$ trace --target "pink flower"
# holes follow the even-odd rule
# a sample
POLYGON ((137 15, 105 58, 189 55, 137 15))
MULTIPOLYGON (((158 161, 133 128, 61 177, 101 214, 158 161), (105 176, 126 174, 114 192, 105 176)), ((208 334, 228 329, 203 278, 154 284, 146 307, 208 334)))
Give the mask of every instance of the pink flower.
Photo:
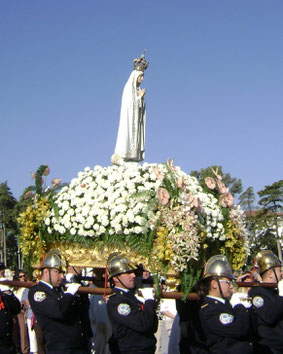
POLYGON ((183 190, 185 190, 186 185, 185 181, 183 177, 178 177, 176 181, 177 187, 183 190))
POLYGON ((218 169, 217 167, 216 172, 212 167, 212 170, 218 181, 219 179, 221 182, 222 178, 219 174, 218 176, 218 169))
POLYGON ((58 187, 56 186, 60 185, 61 181, 61 179, 59 178, 54 178, 51 182, 53 187, 58 187))
POLYGON ((198 208, 199 206, 199 199, 194 197, 194 196, 191 191, 190 193, 182 192, 179 197, 180 200, 183 204, 188 205, 192 207, 198 208))
POLYGON ((220 193, 223 194, 228 193, 228 189, 222 181, 218 180, 217 183, 220 193))
POLYGON ((225 193, 220 196, 220 204, 224 207, 232 207, 233 205, 234 199, 232 195, 230 194, 232 193, 225 193))
POLYGON ((49 175, 50 171, 50 169, 48 165, 47 166, 45 170, 44 169, 43 175, 45 176, 49 175))
POLYGON ((168 157, 167 164, 169 168, 172 172, 175 172, 175 169, 173 163, 174 162, 173 159, 169 158, 168 157))
POLYGON ((210 177, 206 177, 205 180, 205 182, 208 188, 212 190, 215 189, 216 185, 216 183, 214 179, 215 178, 210 177))
POLYGON ((155 174, 157 179, 160 181, 162 181, 164 177, 163 173, 162 173, 157 169, 159 168, 153 167, 153 170, 155 174))
POLYGON ((29 198, 32 194, 32 191, 30 190, 26 192, 23 197, 25 199, 29 198))
POLYGON ((199 204, 199 199, 194 197, 194 196, 191 191, 188 196, 188 200, 189 204, 193 207, 198 208, 199 204))
POLYGON ((169 202, 170 196, 168 191, 164 188, 159 188, 157 192, 157 196, 160 203, 160 204, 165 205, 169 202))
POLYGON ((194 198, 194 199, 191 204, 193 207, 198 208, 199 208, 200 204, 199 198, 194 198))

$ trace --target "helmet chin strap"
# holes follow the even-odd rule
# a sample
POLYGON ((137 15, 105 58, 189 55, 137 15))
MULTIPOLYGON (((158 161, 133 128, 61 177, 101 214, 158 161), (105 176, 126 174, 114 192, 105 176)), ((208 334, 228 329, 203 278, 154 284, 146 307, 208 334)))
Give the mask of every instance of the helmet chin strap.
POLYGON ((119 281, 125 289, 132 290, 132 289, 127 287, 122 281, 117 274, 116 278, 117 277, 119 281))
POLYGON ((219 278, 217 275, 215 278, 218 285, 218 286, 220 293, 221 297, 226 301, 228 301, 226 297, 225 299, 220 283, 219 278))
POLYGON ((279 281, 276 273, 274 269, 275 268, 272 268, 274 275, 276 279, 277 284, 279 281))
POLYGON ((49 283, 53 286, 52 282, 51 271, 53 269, 49 268, 48 267, 49 275, 49 283))

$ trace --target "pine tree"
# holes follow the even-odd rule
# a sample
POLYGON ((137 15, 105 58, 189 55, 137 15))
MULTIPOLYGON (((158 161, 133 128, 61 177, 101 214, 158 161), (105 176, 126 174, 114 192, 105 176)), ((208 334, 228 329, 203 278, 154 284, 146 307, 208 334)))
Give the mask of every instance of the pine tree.
POLYGON ((251 215, 251 213, 254 209, 255 196, 254 192, 253 187, 249 187, 248 189, 239 196, 239 200, 240 204, 244 210, 249 212, 251 215))
POLYGON ((15 267, 17 260, 17 242, 16 238, 17 232, 17 226, 15 208, 17 201, 13 196, 6 182, 0 184, 0 221, 1 243, 1 250, 0 257, 2 262, 9 266, 15 267))
POLYGON ((276 240, 278 255, 282 263, 282 254, 280 241, 282 240, 282 236, 279 231, 283 224, 283 216, 282 212, 283 208, 283 180, 278 180, 280 181, 274 183, 270 186, 266 186, 263 190, 259 191, 258 194, 261 198, 258 203, 263 207, 260 211, 259 217, 260 221, 263 225, 265 232, 272 234, 276 240))

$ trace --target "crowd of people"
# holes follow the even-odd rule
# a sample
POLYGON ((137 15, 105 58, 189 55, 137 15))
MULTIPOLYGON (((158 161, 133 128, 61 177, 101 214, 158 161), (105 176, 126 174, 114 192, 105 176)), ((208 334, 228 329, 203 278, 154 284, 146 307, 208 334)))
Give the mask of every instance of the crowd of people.
MULTIPOLYGON (((237 280, 243 285, 235 291, 234 283, 235 277, 225 255, 216 255, 209 259, 204 267, 203 274, 194 289, 199 295, 199 300, 186 300, 158 299, 155 294, 153 282, 148 271, 135 269, 126 257, 116 253, 110 255, 107 263, 108 283, 112 290, 110 295, 91 295, 78 289, 82 286, 101 287, 103 276, 103 270, 97 270, 92 282, 82 283, 82 267, 68 266, 58 250, 48 252, 40 265, 40 280, 29 288, 20 286, 12 288, 7 285, 0 284, 0 353, 7 354, 25 353, 70 354, 102 354, 115 353, 120 354, 233 353, 241 353, 278 354, 283 352, 283 283, 281 269, 281 263, 276 255, 267 250, 260 252, 256 257, 253 269, 240 275, 237 280), (254 286, 246 287, 244 282, 253 282, 254 286)), ((16 280, 27 282, 27 275, 24 270, 19 270, 16 280)), ((5 265, 0 263, 0 281, 5 279, 5 265)))

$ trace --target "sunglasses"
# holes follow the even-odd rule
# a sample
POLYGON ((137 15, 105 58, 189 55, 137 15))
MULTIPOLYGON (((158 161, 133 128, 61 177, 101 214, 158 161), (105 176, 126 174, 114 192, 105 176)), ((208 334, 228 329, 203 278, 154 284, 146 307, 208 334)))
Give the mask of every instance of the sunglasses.
POLYGON ((219 281, 225 283, 229 285, 229 286, 233 284, 233 282, 229 280, 220 279, 219 281))
POLYGON ((19 278, 25 278, 25 275, 20 275, 19 278))

